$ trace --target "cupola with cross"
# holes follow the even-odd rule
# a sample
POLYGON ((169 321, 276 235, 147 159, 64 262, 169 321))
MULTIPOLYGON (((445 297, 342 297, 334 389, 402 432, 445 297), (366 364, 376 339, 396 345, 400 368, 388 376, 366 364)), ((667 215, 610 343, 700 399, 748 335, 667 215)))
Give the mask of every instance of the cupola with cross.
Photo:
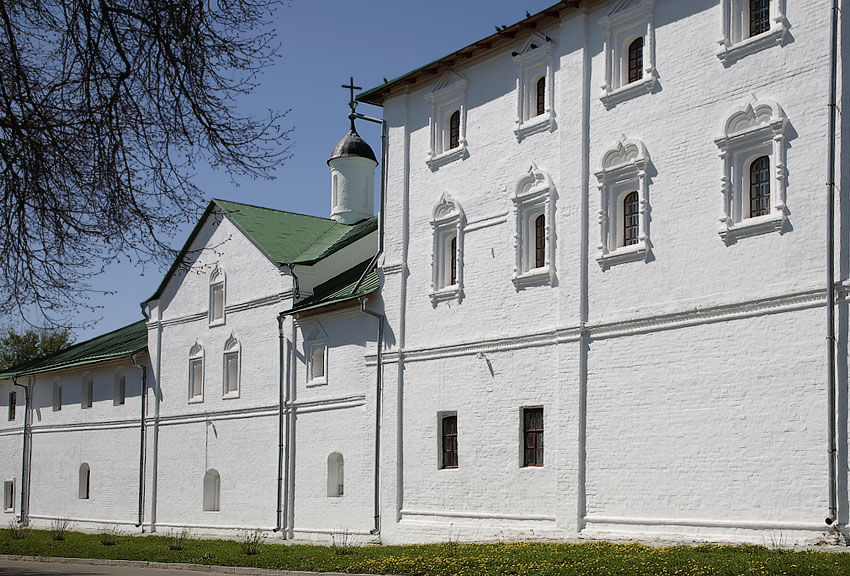
POLYGON ((373 216, 374 194, 374 172, 378 163, 372 149, 357 133, 355 125, 355 111, 357 104, 354 98, 354 90, 361 88, 355 85, 351 77, 349 85, 341 86, 350 90, 350 130, 335 146, 328 161, 331 172, 331 218, 343 224, 352 224, 373 216))

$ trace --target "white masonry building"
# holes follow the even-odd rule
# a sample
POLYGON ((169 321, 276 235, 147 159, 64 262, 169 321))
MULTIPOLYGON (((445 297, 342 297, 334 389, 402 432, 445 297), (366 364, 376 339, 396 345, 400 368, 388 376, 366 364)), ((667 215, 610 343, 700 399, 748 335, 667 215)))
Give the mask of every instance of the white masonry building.
MULTIPOLYGON (((137 323, 0 375, 0 403, 8 402, 0 427, 0 462, 6 518, 41 526, 64 517, 83 530, 117 524, 130 533, 186 528, 203 535, 259 528, 278 538, 326 541, 336 532, 385 543, 461 540, 672 537, 755 542, 811 542, 842 534, 848 521, 848 294, 850 290, 850 210, 842 179, 850 158, 848 117, 831 122, 830 111, 850 106, 839 49, 832 75, 830 0, 569 0, 356 97, 359 102, 381 107, 386 134, 378 156, 352 127, 330 154, 331 219, 318 218, 213 199, 137 323), (830 180, 835 182, 834 225, 827 209, 830 180), (836 106, 829 106, 832 78, 837 84, 836 106), (379 182, 381 206, 373 206, 374 183, 379 182)), ((847 24, 839 20, 839 48, 848 49, 847 24)))

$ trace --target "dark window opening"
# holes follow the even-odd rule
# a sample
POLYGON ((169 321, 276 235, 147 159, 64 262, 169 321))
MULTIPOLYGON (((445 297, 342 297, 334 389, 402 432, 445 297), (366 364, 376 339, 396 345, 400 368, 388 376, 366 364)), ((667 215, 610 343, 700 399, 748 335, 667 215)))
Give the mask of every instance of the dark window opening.
POLYGON ((769 8, 770 0, 750 0, 749 4, 750 24, 749 36, 752 37, 768 31, 770 28, 769 8))
POLYGON ((8 416, 8 421, 14 421, 16 416, 16 401, 17 393, 13 391, 9 393, 8 416))
POLYGON ((635 191, 626 195, 623 202, 624 228, 623 245, 627 246, 639 243, 639 206, 638 193, 635 191))
POLYGON ((443 416, 441 423, 442 449, 442 468, 458 468, 458 462, 457 425, 457 415, 443 416))
POLYGON ((536 115, 540 115, 544 114, 545 110, 545 87, 546 81, 545 77, 541 77, 536 84, 536 115))
POLYGON ((544 462, 544 431, 543 408, 527 408, 523 410, 523 426, 524 448, 523 465, 527 467, 530 466, 543 466, 544 462))
POLYGON ((535 220, 535 267, 538 268, 545 266, 545 216, 541 214, 535 220))
POLYGON ((628 52, 628 83, 631 83, 641 79, 643 74, 643 53, 644 41, 643 37, 638 37, 629 45, 628 52))
POLYGON ((460 120, 460 112, 456 110, 451 115, 449 119, 449 149, 453 149, 459 146, 460 120))
POLYGON ((450 243, 450 285, 457 285, 457 237, 453 237, 450 243))
POLYGON ((762 156, 753 161, 750 168, 750 217, 766 215, 770 213, 770 162, 768 156, 762 156))

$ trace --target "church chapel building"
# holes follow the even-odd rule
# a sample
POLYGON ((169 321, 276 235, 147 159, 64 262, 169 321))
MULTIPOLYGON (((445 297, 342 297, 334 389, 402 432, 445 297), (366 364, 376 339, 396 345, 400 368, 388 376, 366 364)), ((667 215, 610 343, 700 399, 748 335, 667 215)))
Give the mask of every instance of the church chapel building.
MULTIPOLYGON (((850 157, 848 117, 831 124, 830 79, 837 81, 837 109, 850 104, 840 52, 832 76, 832 3, 826 0, 567 0, 356 97, 357 102, 381 107, 385 135, 378 154, 358 136, 355 123, 369 120, 352 103, 351 128, 330 154, 330 219, 213 199, 136 323, 0 375, 0 479, 4 485, 4 524, 16 519, 42 528, 61 518, 84 530, 116 525, 127 532, 180 530, 216 535, 260 528, 274 538, 325 541, 344 531, 363 542, 654 537, 754 542, 813 542, 844 533, 848 518, 848 305, 850 279, 850 210, 842 182, 850 157), (834 220, 830 227, 827 181, 835 180, 834 220), (381 190, 379 207, 372 204, 376 177, 381 190)), ((839 48, 848 49, 843 20, 839 48)))

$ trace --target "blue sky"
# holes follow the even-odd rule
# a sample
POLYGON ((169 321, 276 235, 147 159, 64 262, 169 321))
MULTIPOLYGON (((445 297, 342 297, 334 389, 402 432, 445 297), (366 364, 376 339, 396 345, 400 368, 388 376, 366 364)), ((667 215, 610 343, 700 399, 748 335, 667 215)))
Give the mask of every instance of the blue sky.
MULTIPOLYGON (((234 185, 225 175, 216 172, 200 173, 195 177, 207 200, 215 197, 325 217, 329 215, 329 173, 326 162, 332 147, 347 132, 348 92, 340 87, 353 75, 357 85, 367 89, 448 54, 493 33, 496 25, 510 25, 524 18, 526 10, 534 14, 554 4, 556 0, 432 0, 428 1, 368 0, 357 2, 338 0, 292 0, 278 11, 277 31, 283 54, 278 64, 263 75, 261 87, 241 104, 245 111, 261 114, 270 107, 290 111, 283 125, 292 129, 292 157, 276 170, 274 181, 243 180, 234 185)), ((75 321, 92 325, 74 331, 78 342, 141 319, 139 303, 153 293, 166 271, 151 265, 142 270, 127 264, 112 266, 92 284, 97 289, 115 292, 92 300, 100 308, 94 312, 81 312, 75 321)), ((379 155, 379 127, 360 122, 357 129, 379 155)), ((357 111, 379 117, 381 109, 362 104, 357 111)), ((190 225, 173 239, 179 249, 191 229, 190 225)))

